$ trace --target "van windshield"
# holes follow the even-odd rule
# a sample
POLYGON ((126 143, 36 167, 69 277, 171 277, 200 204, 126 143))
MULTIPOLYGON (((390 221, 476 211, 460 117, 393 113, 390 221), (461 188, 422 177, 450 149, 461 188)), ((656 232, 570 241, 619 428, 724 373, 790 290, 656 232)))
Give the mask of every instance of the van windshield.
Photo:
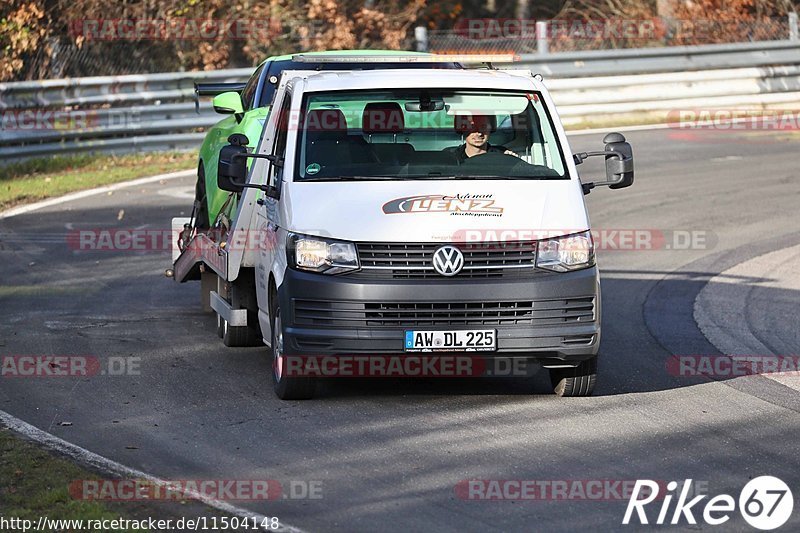
POLYGON ((315 181, 345 179, 434 179, 457 178, 502 179, 568 179, 563 153, 540 93, 463 90, 422 89, 317 92, 306 94, 302 105, 297 154, 297 181, 315 181))

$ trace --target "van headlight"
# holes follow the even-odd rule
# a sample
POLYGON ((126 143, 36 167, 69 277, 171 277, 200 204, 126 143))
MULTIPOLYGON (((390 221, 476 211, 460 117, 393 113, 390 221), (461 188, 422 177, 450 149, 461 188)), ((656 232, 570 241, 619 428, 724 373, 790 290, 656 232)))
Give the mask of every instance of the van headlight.
POLYGON ((587 268, 595 264, 594 246, 590 230, 589 231, 546 240, 539 241, 536 259, 536 267, 559 272, 563 272, 587 268))
POLYGON ((289 234, 287 242, 287 254, 290 267, 301 270, 330 274, 336 274, 359 269, 359 264, 356 247, 354 243, 296 234, 289 234))

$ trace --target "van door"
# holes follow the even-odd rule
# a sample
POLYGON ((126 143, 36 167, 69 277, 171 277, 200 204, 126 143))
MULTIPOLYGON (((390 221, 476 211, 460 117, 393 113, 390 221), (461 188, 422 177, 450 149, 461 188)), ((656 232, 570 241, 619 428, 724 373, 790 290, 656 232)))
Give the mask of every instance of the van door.
MULTIPOLYGON (((281 245, 278 240, 279 210, 279 199, 267 195, 263 192, 259 191, 257 196, 256 225, 259 247, 256 271, 258 290, 259 320, 264 337, 267 342, 271 337, 271 331, 268 314, 269 306, 269 280, 271 269, 277 253, 282 253, 278 249, 281 245)), ((287 90, 282 95, 278 94, 280 106, 275 106, 272 110, 278 110, 275 134, 275 140, 269 153, 276 156, 279 162, 285 160, 289 124, 291 97, 291 92, 287 90)), ((268 166, 266 184, 276 187, 279 192, 282 187, 283 173, 283 164, 272 162, 268 166)))

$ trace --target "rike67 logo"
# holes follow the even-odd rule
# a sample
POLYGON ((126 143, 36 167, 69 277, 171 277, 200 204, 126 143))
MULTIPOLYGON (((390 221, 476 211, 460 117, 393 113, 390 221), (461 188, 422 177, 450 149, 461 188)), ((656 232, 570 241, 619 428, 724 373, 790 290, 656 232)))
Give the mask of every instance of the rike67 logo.
POLYGON ((770 476, 760 476, 748 482, 739 494, 738 502, 729 494, 722 494, 712 497, 702 506, 701 502, 709 495, 697 495, 690 499, 692 480, 688 478, 682 485, 678 494, 678 482, 672 481, 667 484, 665 493, 661 493, 659 483, 651 480, 637 480, 630 498, 622 523, 626 525, 637 521, 641 524, 649 524, 652 517, 648 517, 645 507, 656 500, 661 500, 661 506, 654 524, 661 525, 668 523, 674 525, 684 522, 693 525, 697 524, 696 512, 706 524, 716 526, 728 522, 737 509, 748 524, 759 530, 773 530, 785 524, 793 514, 794 498, 788 485, 778 478, 770 476), (675 495, 677 499, 674 509, 670 509, 675 495))

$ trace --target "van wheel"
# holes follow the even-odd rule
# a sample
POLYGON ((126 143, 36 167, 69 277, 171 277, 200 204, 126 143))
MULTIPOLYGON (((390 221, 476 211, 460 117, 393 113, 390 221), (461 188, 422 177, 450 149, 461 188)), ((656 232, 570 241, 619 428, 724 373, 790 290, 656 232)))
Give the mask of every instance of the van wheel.
POLYGON ((554 389, 555 394, 562 397, 570 397, 591 396, 595 387, 597 375, 597 355, 584 361, 576 367, 572 368, 568 368, 550 369, 550 373, 551 383, 554 389))
POLYGON ((272 335, 271 340, 273 385, 275 393, 281 400, 302 400, 312 398, 314 391, 314 379, 306 377, 291 377, 286 375, 286 357, 283 352, 283 335, 281 318, 280 313, 280 308, 277 303, 274 309, 274 317, 272 325, 272 335))

